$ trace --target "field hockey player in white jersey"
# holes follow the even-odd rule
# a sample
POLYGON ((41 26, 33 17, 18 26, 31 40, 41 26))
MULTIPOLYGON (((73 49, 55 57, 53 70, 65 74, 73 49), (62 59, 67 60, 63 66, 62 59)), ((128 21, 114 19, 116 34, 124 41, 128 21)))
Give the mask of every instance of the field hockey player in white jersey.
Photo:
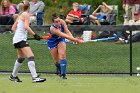
POLYGON ((31 73, 32 77, 32 82, 42 82, 46 81, 46 78, 40 78, 36 71, 35 66, 35 62, 34 55, 27 41, 27 33, 31 34, 32 35, 33 35, 36 40, 40 40, 41 38, 40 36, 33 32, 31 28, 29 26, 29 20, 30 16, 28 12, 29 12, 30 6, 29 2, 26 0, 24 0, 21 5, 23 9, 23 11, 19 14, 17 19, 12 27, 12 29, 15 33, 13 39, 13 44, 14 46, 17 50, 17 55, 18 57, 16 61, 14 66, 13 71, 9 78, 12 81, 19 82, 23 82, 19 79, 18 75, 17 75, 23 62, 26 57, 28 61, 28 67, 31 73))

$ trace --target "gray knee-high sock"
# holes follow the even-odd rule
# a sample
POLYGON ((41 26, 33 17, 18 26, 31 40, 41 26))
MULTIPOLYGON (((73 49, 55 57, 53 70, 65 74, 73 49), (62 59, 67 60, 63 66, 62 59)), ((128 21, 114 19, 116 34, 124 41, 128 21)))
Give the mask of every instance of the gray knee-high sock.
POLYGON ((12 74, 15 78, 17 76, 18 72, 19 71, 23 61, 24 61, 24 58, 18 58, 15 63, 12 74))

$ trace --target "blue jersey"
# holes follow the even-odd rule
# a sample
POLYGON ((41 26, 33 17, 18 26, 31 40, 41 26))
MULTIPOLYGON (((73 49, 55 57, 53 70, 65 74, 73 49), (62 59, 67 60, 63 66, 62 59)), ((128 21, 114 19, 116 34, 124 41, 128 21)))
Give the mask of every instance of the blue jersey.
MULTIPOLYGON (((60 42, 65 42, 65 39, 61 37, 51 33, 51 31, 48 32, 52 35, 52 38, 48 39, 47 45, 48 43, 48 48, 49 50, 54 48, 57 47, 60 42)), ((60 31, 63 32, 64 32, 64 28, 61 23, 60 27, 60 31)), ((57 29, 57 28, 53 23, 51 26, 57 29)))

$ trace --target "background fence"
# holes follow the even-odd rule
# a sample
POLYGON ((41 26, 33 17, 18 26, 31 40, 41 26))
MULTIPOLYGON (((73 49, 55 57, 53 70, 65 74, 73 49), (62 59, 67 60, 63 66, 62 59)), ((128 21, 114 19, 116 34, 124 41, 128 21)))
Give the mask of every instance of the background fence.
MULTIPOLYGON (((67 58, 69 63, 68 64, 68 73, 79 73, 90 74, 88 73, 97 74, 128 74, 132 75, 132 74, 136 73, 136 67, 140 65, 140 61, 139 63, 140 57, 139 58, 140 48, 140 43, 134 43, 132 47, 132 42, 130 42, 130 44, 121 45, 117 45, 113 42, 91 42, 77 45, 73 44, 67 44, 67 58)), ((2 33, 4 34, 0 34, 0 72, 11 72, 16 59, 16 48, 15 50, 12 44, 12 40, 13 34, 9 33, 2 33)), ((46 42, 44 41, 39 41, 31 40, 33 41, 29 41, 29 43, 35 55, 36 63, 36 67, 38 72, 49 73, 55 73, 55 66, 46 44, 38 44, 38 42, 46 42)), ((100 31, 124 31, 129 30, 130 32, 133 30, 140 30, 140 26, 124 26, 120 25, 120 26, 75 26, 69 26, 69 28, 75 36, 80 36, 83 32, 88 30, 97 32, 100 31)), ((46 34, 49 29, 49 26, 38 27, 36 26, 32 26, 32 29, 41 35, 42 35, 46 34)), ((21 72, 29 72, 27 64, 27 60, 26 59, 20 71, 21 72)), ((0 26, 1 29, 6 29, 7 31, 10 30, 11 26, 0 26)))

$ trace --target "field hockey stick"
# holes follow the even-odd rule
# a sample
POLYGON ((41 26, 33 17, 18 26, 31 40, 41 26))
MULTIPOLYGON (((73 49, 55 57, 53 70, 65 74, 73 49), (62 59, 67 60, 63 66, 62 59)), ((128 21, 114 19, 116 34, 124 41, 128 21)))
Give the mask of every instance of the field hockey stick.
POLYGON ((115 37, 110 37, 106 38, 96 39, 95 40, 83 41, 86 42, 95 42, 102 41, 113 40, 117 38, 115 37))
POLYGON ((113 37, 103 38, 93 40, 85 41, 84 40, 85 44, 87 42, 94 42, 103 41, 114 40, 118 38, 116 34, 113 34, 113 37))
MULTIPOLYGON (((41 36, 40 39, 47 40, 51 38, 52 37, 51 34, 49 34, 45 36, 41 36)), ((35 40, 34 36, 33 38, 29 38, 26 40, 35 40)))
MULTIPOLYGON (((84 43, 93 42, 104 41, 117 39, 114 37, 107 37, 109 38, 104 38, 92 40, 84 41, 84 43)), ((69 40, 64 41, 69 44, 78 44, 75 42, 73 42, 69 40)), ((47 44, 47 41, 43 41, 41 42, 36 42, 36 44, 47 44)))

